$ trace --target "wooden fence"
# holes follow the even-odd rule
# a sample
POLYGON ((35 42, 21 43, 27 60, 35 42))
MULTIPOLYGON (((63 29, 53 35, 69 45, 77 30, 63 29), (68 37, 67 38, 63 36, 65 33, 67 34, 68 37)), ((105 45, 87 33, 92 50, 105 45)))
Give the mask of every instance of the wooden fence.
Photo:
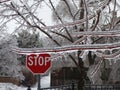
POLYGON ((20 84, 20 80, 16 78, 8 77, 0 77, 0 83, 12 83, 19 86, 20 84))

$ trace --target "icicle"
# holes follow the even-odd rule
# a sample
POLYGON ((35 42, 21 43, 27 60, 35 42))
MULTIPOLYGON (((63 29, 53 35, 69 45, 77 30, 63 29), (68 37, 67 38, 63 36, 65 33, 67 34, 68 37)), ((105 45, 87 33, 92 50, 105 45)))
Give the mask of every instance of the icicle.
POLYGON ((116 58, 114 61, 114 65, 117 61, 117 60, 116 58))
POLYGON ((88 55, 88 50, 85 50, 82 55, 81 58, 84 60, 86 60, 86 56, 88 55))
POLYGON ((55 54, 51 54, 51 59, 52 61, 55 60, 53 61, 58 60, 62 60, 63 54, 61 53, 57 53, 55 54))
POLYGON ((95 81, 94 80, 94 76, 90 76, 90 78, 93 85, 95 81))
POLYGON ((78 55, 76 50, 75 55, 76 58, 78 55))
POLYGON ((112 60, 110 59, 108 60, 110 65, 112 65, 112 60))

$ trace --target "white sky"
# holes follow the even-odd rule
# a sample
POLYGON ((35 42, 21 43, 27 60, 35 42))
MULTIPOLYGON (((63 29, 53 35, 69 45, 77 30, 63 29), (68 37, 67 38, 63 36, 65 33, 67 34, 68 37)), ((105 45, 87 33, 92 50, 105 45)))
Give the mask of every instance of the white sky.
MULTIPOLYGON (((47 23, 45 24, 49 26, 49 25, 53 25, 51 16, 52 12, 50 8, 43 2, 42 5, 40 12, 41 12, 40 17, 41 18, 43 18, 43 22, 47 23)), ((54 7, 58 2, 59 0, 52 0, 54 3, 54 7)), ((47 1, 49 0, 45 0, 47 1)))

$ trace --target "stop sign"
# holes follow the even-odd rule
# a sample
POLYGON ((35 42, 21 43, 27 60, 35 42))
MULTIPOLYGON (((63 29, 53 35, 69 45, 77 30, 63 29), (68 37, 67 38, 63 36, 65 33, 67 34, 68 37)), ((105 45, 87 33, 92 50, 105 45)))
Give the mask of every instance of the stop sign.
POLYGON ((47 72, 47 71, 51 66, 51 64, 50 55, 46 53, 47 54, 33 54, 27 55, 26 60, 26 66, 32 73, 37 74, 43 74, 47 72))

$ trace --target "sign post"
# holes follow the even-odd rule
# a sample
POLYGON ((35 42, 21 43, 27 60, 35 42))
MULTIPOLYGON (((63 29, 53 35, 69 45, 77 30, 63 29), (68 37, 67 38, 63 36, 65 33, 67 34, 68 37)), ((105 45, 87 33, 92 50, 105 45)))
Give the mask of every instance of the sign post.
POLYGON ((33 54, 27 55, 26 60, 26 66, 33 74, 37 74, 38 76, 38 89, 36 90, 41 90, 40 87, 41 89, 40 81, 41 77, 40 76, 44 74, 49 70, 51 66, 51 62, 50 57, 52 57, 48 54, 46 53, 44 54, 33 54))
POLYGON ((36 90, 41 90, 41 77, 42 76, 38 75, 38 89, 36 90))

